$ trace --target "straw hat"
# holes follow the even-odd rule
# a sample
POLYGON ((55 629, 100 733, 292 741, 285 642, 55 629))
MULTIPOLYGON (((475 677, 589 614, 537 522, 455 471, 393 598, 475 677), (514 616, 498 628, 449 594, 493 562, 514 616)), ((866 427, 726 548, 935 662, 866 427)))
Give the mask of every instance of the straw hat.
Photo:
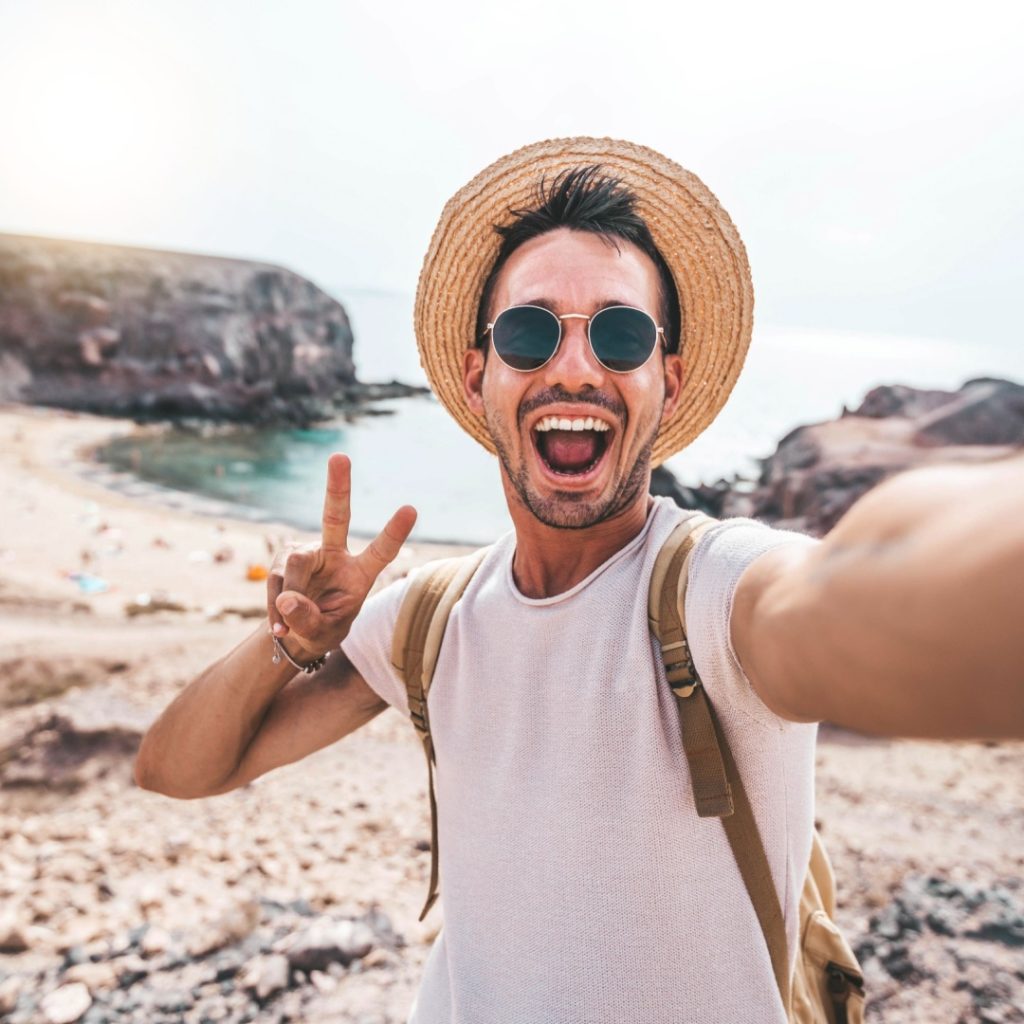
POLYGON ((674 415, 662 425, 651 456, 655 466, 693 441, 716 418, 738 378, 751 337, 753 296, 749 267, 741 238, 725 210, 697 177, 654 150, 625 141, 602 138, 578 137, 541 141, 504 156, 479 173, 447 202, 433 235, 419 278, 414 310, 414 324, 421 363, 436 395, 459 424, 492 454, 496 451, 485 424, 470 412, 463 395, 462 370, 464 351, 473 345, 479 301, 502 241, 493 226, 512 222, 511 209, 533 206, 542 174, 548 180, 567 168, 601 163, 604 173, 621 179, 637 196, 637 213, 643 217, 675 280, 682 313, 682 353, 685 369, 681 400, 674 415))

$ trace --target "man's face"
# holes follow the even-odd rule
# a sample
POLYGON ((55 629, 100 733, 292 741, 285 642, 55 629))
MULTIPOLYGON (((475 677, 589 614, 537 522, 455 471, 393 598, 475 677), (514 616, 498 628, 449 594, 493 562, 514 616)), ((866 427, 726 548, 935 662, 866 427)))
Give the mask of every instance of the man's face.
MULTIPOLYGON (((492 350, 487 357, 477 348, 465 356, 464 381, 468 404, 475 414, 484 417, 498 452, 510 502, 517 501, 544 524, 563 528, 583 528, 613 517, 633 503, 646 500, 652 446, 663 418, 675 410, 683 377, 679 356, 657 353, 638 370, 618 374, 603 367, 590 350, 585 320, 562 320, 562 340, 553 358, 536 372, 518 372, 505 365, 492 350), (606 429, 550 430, 553 416, 559 421, 598 420, 606 429)), ((617 248, 597 234, 560 228, 530 240, 513 253, 496 279, 488 320, 510 305, 542 305, 557 314, 580 313, 590 316, 609 305, 630 305, 647 311, 661 327, 657 270, 648 256, 631 243, 616 238, 617 248)))

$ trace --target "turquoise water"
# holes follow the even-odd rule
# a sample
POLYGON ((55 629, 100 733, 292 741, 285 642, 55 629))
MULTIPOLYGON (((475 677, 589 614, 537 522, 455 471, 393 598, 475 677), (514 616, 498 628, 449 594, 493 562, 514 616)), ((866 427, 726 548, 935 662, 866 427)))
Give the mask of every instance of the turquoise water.
MULTIPOLYGON (((466 437, 432 397, 383 402, 380 414, 306 430, 241 430, 204 437, 174 432, 158 437, 116 440, 101 455, 106 461, 156 483, 233 503, 306 528, 316 528, 320 517, 327 455, 344 450, 353 461, 352 531, 364 537, 376 532, 399 504, 414 504, 420 513, 414 538, 486 543, 510 527, 495 459, 466 437)), ((883 383, 954 389, 973 376, 1024 378, 1024 359, 1019 354, 943 340, 800 329, 758 328, 737 387, 716 421, 688 449, 669 460, 668 467, 686 483, 710 482, 738 473, 755 474, 757 458, 774 452, 777 441, 796 425, 837 417, 844 405, 855 407, 871 387, 883 383)), ((361 378, 423 381, 410 331, 408 297, 368 292, 342 292, 357 338, 355 357, 361 378)))
POLYGON ((319 527, 328 455, 341 450, 353 459, 352 533, 365 537, 376 533, 399 505, 412 503, 420 513, 415 536, 421 539, 486 542, 511 526, 502 500, 496 461, 466 437, 432 398, 409 398, 381 404, 378 409, 385 413, 307 430, 236 430, 207 436, 171 431, 159 436, 117 439, 99 453, 104 461, 155 483, 260 510, 272 517, 310 530, 319 527))

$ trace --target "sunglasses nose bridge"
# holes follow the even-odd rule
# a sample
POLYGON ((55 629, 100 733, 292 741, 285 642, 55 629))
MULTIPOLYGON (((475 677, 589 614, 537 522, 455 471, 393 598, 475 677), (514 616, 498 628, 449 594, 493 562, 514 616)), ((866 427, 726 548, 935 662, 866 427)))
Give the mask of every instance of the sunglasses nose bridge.
POLYGON ((589 337, 590 318, 581 314, 569 314, 558 317, 561 332, 557 349, 544 368, 550 384, 558 383, 570 390, 579 390, 586 384, 595 385, 603 381, 605 369, 595 356, 589 337))

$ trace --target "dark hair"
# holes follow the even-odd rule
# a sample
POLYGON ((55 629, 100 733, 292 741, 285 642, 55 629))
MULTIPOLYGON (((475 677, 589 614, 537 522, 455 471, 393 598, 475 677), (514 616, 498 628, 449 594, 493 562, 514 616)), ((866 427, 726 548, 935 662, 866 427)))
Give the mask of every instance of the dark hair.
POLYGON ((527 241, 561 227, 595 233, 614 243, 617 238, 633 243, 653 261, 659 276, 660 320, 665 329, 668 352, 678 352, 681 327, 681 313, 677 290, 669 268, 657 247, 645 221, 635 210, 636 196, 621 180, 601 174, 601 164, 564 170, 548 184, 543 177, 538 184, 536 206, 509 210, 515 219, 510 225, 494 227, 503 240, 484 287, 478 309, 476 337, 480 344, 487 325, 487 313, 498 274, 514 251, 527 241))

